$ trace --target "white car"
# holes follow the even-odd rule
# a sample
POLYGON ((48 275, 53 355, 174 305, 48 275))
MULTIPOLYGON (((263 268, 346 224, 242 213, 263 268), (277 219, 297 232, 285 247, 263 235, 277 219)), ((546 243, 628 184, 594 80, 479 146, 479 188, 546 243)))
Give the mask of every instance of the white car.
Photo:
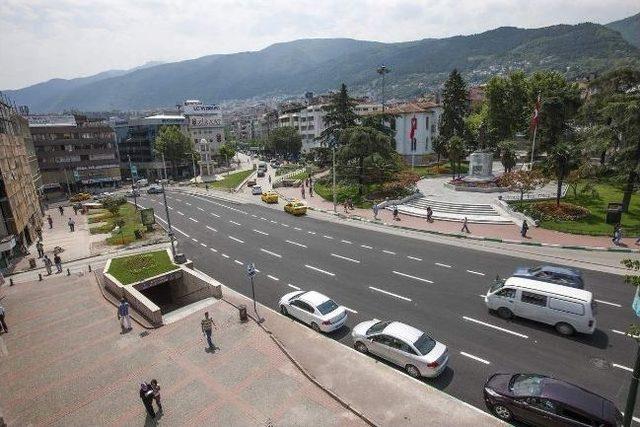
POLYGON ((260 195, 262 194, 262 190, 260 186, 255 186, 251 187, 251 194, 254 195, 260 195))
POLYGON ((415 378, 424 377, 437 377, 446 367, 449 357, 447 347, 420 330, 397 321, 387 321, 371 320, 360 323, 353 328, 352 335, 354 346, 360 352, 374 354, 406 370, 409 375, 415 378))
POLYGON ((284 315, 289 315, 309 325, 317 332, 330 332, 341 328, 347 320, 347 316, 346 309, 335 302, 326 296, 316 291, 297 291, 285 294, 279 301, 280 312, 284 315))

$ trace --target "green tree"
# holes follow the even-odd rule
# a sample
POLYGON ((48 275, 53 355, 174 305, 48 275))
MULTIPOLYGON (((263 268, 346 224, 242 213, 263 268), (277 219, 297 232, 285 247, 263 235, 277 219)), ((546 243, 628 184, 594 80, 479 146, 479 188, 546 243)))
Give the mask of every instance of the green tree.
POLYGON ((283 127, 273 130, 268 136, 264 147, 269 151, 285 157, 291 157, 289 156, 297 157, 299 154, 302 147, 302 138, 296 129, 292 127, 283 127))
POLYGON ((394 138, 395 131, 390 125, 396 118, 396 116, 385 112, 386 113, 373 114, 362 117, 361 122, 361 126, 373 128, 390 136, 394 138))
POLYGON ((488 107, 486 102, 465 118, 465 140, 468 148, 473 150, 478 149, 494 148, 496 139, 494 133, 488 124, 488 107))
POLYGON ((174 177, 177 176, 177 168, 180 163, 184 162, 191 161, 191 156, 194 155, 194 150, 190 139, 180 131, 179 127, 174 125, 161 127, 154 142, 154 147, 159 153, 164 154, 166 160, 171 162, 172 173, 174 177))
POLYGON ((576 144, 567 140, 560 141, 547 153, 547 169, 555 176, 557 185, 556 204, 559 205, 562 194, 562 186, 564 181, 572 170, 576 168, 580 161, 580 151, 576 144))
POLYGON ((516 150, 516 143, 511 140, 505 140, 498 143, 498 148, 500 152, 500 160, 506 172, 511 172, 516 165, 517 161, 516 150))
POLYGON ((432 150, 436 153, 437 157, 437 162, 439 165, 441 157, 446 158, 448 157, 447 148, 447 141, 440 135, 438 135, 433 138, 432 143, 432 150))
POLYGON ((468 94, 465 82, 456 68, 450 74, 445 84, 442 96, 443 100, 443 111, 440 118, 439 131, 440 135, 447 141, 454 136, 464 137, 465 131, 465 124, 464 119, 468 113, 468 94))
POLYGON ((322 133, 320 137, 326 140, 330 136, 340 140, 340 133, 348 128, 356 125, 358 117, 355 111, 356 101, 349 97, 346 85, 343 83, 340 88, 340 91, 332 95, 330 103, 322 108, 326 113, 324 119, 326 127, 322 133))
POLYGON ((460 176, 461 168, 461 160, 465 157, 466 151, 465 142, 459 135, 455 135, 449 139, 447 143, 447 150, 450 162, 452 167, 453 177, 460 176))
POLYGON ((220 156, 225 159, 227 166, 231 165, 230 164, 231 159, 232 160, 236 153, 236 149, 235 148, 232 144, 228 143, 225 143, 220 146, 219 151, 220 156))
POLYGON ((532 110, 530 102, 529 85, 525 74, 521 71, 517 71, 507 76, 495 76, 490 79, 486 87, 487 124, 495 138, 499 141, 512 138, 517 132, 525 130, 528 124, 528 119, 532 110))

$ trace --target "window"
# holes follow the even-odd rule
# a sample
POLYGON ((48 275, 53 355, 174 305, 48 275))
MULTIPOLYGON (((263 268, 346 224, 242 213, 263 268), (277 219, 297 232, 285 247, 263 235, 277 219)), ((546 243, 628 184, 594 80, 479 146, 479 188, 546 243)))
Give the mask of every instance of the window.
POLYGON ((545 377, 534 374, 517 374, 512 377, 509 384, 509 389, 517 396, 539 396, 542 390, 542 387, 545 377))
POLYGON ((398 339, 393 339, 392 343, 391 341, 391 346, 396 349, 397 349, 406 353, 415 355, 415 351, 412 349, 410 345, 398 339))
POLYGON ((496 293, 497 296, 508 298, 515 298, 516 293, 516 289, 506 288, 496 293))
POLYGON ((312 313, 315 311, 314 310, 311 306, 304 302, 299 300, 295 300, 290 304, 297 307, 310 313, 312 313))
POLYGON ((435 347, 436 343, 431 337, 423 333, 413 345, 422 355, 426 355, 435 347))
POLYGON ((547 297, 543 295, 522 291, 521 301, 525 303, 541 306, 546 306, 547 302, 547 297))
POLYGON ((580 315, 584 315, 584 305, 579 303, 569 302, 571 301, 562 300, 555 298, 549 298, 549 308, 554 310, 566 312, 571 314, 580 315))
POLYGON ((330 299, 321 304, 317 307, 321 314, 325 315, 335 310, 339 307, 334 301, 330 299))
POLYGON ((368 335, 376 333, 383 331, 391 322, 389 321, 380 321, 371 326, 366 332, 367 336, 368 335))
POLYGON ((391 346, 392 338, 388 336, 384 335, 379 335, 372 338, 373 342, 379 343, 379 344, 387 346, 391 346))
POLYGON ((576 411, 571 408, 562 406, 559 411, 559 415, 563 416, 577 422, 587 425, 594 425, 594 420, 576 411))
POLYGON ((525 401, 532 406, 545 411, 546 412, 556 414, 556 404, 551 400, 534 397, 529 397, 525 401))

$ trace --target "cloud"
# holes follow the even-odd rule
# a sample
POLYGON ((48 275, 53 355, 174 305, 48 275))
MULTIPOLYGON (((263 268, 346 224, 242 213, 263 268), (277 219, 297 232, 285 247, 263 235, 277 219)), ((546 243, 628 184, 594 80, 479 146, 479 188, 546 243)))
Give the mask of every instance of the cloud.
POLYGON ((302 38, 343 37, 390 42, 477 33, 501 26, 538 27, 562 23, 595 22, 606 23, 638 12, 638 0, 582 0, 578 2, 570 0, 429 0, 270 0, 135 0, 1 0, 0 9, 0 88, 17 88, 53 78, 71 78, 93 74, 109 69, 128 69, 151 60, 177 61, 217 53, 227 53, 261 49, 273 43, 302 38))

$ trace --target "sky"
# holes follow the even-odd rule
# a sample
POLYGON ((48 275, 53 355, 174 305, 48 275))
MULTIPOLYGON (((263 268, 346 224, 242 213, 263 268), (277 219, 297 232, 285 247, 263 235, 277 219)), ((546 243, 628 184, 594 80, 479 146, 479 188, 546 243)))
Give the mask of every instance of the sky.
POLYGON ((170 62, 195 58, 211 54, 258 50, 275 43, 304 38, 322 38, 345 37, 386 42, 394 42, 472 34, 503 26, 534 28, 562 23, 571 24, 586 22, 606 23, 639 13, 640 0, 330 0, 72 0, 0 0, 0 89, 16 89, 54 78, 74 78, 112 69, 129 69, 150 61, 170 62))

